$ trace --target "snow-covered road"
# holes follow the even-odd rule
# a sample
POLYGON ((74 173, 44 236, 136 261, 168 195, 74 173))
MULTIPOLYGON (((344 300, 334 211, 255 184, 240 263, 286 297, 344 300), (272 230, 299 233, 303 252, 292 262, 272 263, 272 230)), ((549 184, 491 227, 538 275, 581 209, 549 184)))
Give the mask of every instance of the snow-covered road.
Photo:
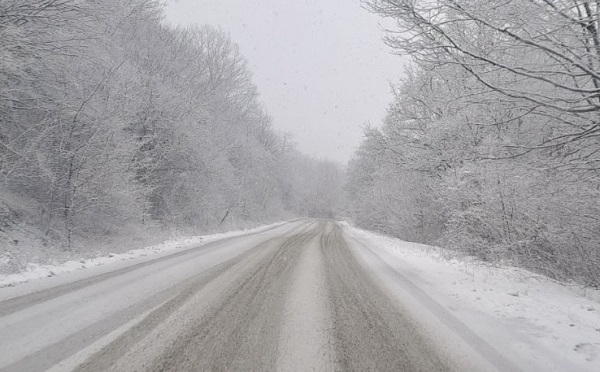
POLYGON ((73 370, 100 371, 161 370, 356 370, 422 371, 473 370, 533 370, 545 364, 534 365, 508 354, 505 345, 496 346, 493 338, 486 337, 434 295, 409 272, 403 272, 394 259, 358 231, 334 222, 318 220, 299 220, 240 236, 231 237, 174 253, 113 264, 0 289, 0 371, 73 370))

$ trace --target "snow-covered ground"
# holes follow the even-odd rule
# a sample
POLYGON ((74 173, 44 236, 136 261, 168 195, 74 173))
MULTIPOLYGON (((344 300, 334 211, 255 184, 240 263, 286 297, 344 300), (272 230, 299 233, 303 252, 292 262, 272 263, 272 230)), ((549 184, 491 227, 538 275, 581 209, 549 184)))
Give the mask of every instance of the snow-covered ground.
MULTIPOLYGON (((351 238, 365 248, 357 251, 371 251, 364 257, 380 267, 375 272, 402 297, 402 302, 418 314, 426 326, 431 326, 427 319, 438 318, 435 333, 444 334, 443 327, 452 328, 449 333, 458 334, 475 341, 484 340, 514 366, 529 371, 600 371, 600 291, 555 282, 546 277, 513 267, 494 267, 470 258, 457 258, 449 259, 442 249, 383 236, 355 228, 346 224, 344 228, 351 238)), ((486 352, 482 346, 480 352, 486 352)))
MULTIPOLYGON (((448 258, 448 253, 439 248, 408 242, 375 234, 343 224, 351 244, 378 277, 389 287, 400 304, 408 309, 431 335, 439 340, 457 360, 473 362, 471 370, 512 370, 511 365, 526 371, 600 371, 600 291, 560 283, 522 269, 510 267, 494 267, 470 258, 448 258), (481 355, 481 361, 474 360, 473 355, 481 355), (485 368, 486 362, 492 368, 485 368)), ((92 259, 73 260, 59 265, 28 265, 28 271, 16 274, 0 276, 0 285, 6 293, 0 293, 0 300, 32 292, 150 260, 223 239, 264 231, 282 224, 278 223, 254 229, 175 239, 156 245, 120 254, 110 254, 92 259), (45 280, 34 280, 51 276, 45 280)), ((202 257, 203 265, 208 266, 221 262, 251 246, 243 241, 202 257)), ((158 282, 174 280, 174 273, 167 270, 165 274, 160 274, 158 282)), ((190 273, 198 271, 197 261, 187 269, 190 273)), ((177 268, 178 276, 187 271, 177 268)), ((155 269, 148 267, 141 272, 155 269)))
POLYGON ((201 245, 220 240, 252 233, 257 233, 283 224, 286 222, 279 222, 273 224, 261 226, 253 229, 233 231, 208 235, 173 238, 160 244, 133 250, 123 253, 109 253, 104 256, 100 256, 93 258, 74 260, 69 261, 56 265, 43 265, 31 263, 26 265, 26 270, 22 272, 14 274, 0 275, 0 288, 28 282, 37 279, 56 276, 62 274, 116 263, 122 261, 138 261, 148 259, 157 258, 171 253, 175 250, 183 250, 193 248, 201 245))

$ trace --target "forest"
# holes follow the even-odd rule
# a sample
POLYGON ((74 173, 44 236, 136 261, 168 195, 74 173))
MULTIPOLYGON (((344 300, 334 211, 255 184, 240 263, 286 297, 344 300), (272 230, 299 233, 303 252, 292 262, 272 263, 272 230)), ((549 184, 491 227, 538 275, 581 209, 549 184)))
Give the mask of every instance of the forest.
POLYGON ((3 248, 11 258, 26 253, 27 237, 35 236, 47 256, 84 249, 88 244, 117 236, 167 235, 173 231, 194 232, 222 230, 288 219, 297 216, 332 217, 341 189, 341 169, 331 162, 309 158, 296 150, 292 139, 273 128, 272 121, 261 102, 246 61, 226 32, 210 26, 185 28, 168 26, 164 20, 164 3, 152 0, 1 0, 0 5, 0 232, 3 248))
POLYGON ((365 5, 368 9, 393 22, 385 40, 395 53, 412 57, 405 77, 393 87, 393 99, 382 127, 366 127, 366 136, 349 165, 347 187, 353 217, 359 226, 408 240, 443 246, 495 263, 508 262, 563 280, 572 280, 592 286, 600 286, 600 5, 597 1, 577 0, 368 0, 365 5))
POLYGON ((444 247, 493 263, 508 262, 555 278, 600 286, 600 4, 585 0, 365 0, 362 6, 392 23, 384 38, 393 53, 410 57, 402 78, 392 86, 393 97, 382 125, 366 126, 364 139, 345 170, 331 161, 313 159, 297 151, 292 137, 278 131, 262 102, 245 59, 227 33, 213 26, 175 27, 164 22, 164 3, 153 0, 1 0, 0 5, 0 235, 9 255, 18 255, 22 238, 34 235, 48 255, 81 250, 92 241, 113 241, 118 235, 127 237, 222 230, 305 216, 348 219, 358 226, 404 239, 444 247))

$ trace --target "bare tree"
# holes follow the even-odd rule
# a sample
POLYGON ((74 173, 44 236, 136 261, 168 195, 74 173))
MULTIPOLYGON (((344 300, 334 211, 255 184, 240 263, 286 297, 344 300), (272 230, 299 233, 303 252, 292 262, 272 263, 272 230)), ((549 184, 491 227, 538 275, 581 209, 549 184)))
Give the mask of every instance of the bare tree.
POLYGON ((449 64, 459 65, 481 85, 480 92, 499 92, 502 100, 520 107, 519 118, 524 116, 535 117, 545 125, 551 125, 552 130, 528 144, 520 145, 521 153, 536 149, 565 148, 563 159, 568 160, 570 167, 594 171, 598 170, 598 134, 600 130, 597 117, 600 106, 600 63, 598 31, 598 9, 596 1, 537 1, 533 0, 471 1, 452 0, 436 1, 401 1, 373 0, 366 3, 371 10, 397 21, 397 28, 385 39, 397 52, 409 54, 419 62, 422 67, 430 69, 449 64))

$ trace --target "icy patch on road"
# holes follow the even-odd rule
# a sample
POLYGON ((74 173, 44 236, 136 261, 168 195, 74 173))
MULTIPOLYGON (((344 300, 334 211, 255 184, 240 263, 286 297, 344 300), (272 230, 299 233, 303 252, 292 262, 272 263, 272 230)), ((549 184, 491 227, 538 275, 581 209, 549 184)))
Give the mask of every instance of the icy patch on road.
POLYGON ((554 370, 600 371, 600 291, 569 284, 559 283, 548 278, 514 267, 492 266, 471 258, 448 258, 448 254, 442 249, 383 236, 355 228, 344 224, 349 235, 369 248, 395 270, 419 287, 505 356, 526 370, 554 370))
POLYGON ((133 250, 123 253, 109 253, 104 256, 100 256, 92 258, 68 261, 57 265, 43 265, 32 263, 26 264, 25 271, 14 274, 0 275, 0 288, 14 286, 21 283, 25 283, 32 280, 56 276, 61 274, 80 270, 138 258, 160 254, 167 254, 171 251, 188 249, 212 242, 228 238, 259 232, 285 224, 287 222, 279 222, 273 224, 261 226, 253 229, 232 231, 223 233, 188 237, 172 238, 160 244, 133 250))

